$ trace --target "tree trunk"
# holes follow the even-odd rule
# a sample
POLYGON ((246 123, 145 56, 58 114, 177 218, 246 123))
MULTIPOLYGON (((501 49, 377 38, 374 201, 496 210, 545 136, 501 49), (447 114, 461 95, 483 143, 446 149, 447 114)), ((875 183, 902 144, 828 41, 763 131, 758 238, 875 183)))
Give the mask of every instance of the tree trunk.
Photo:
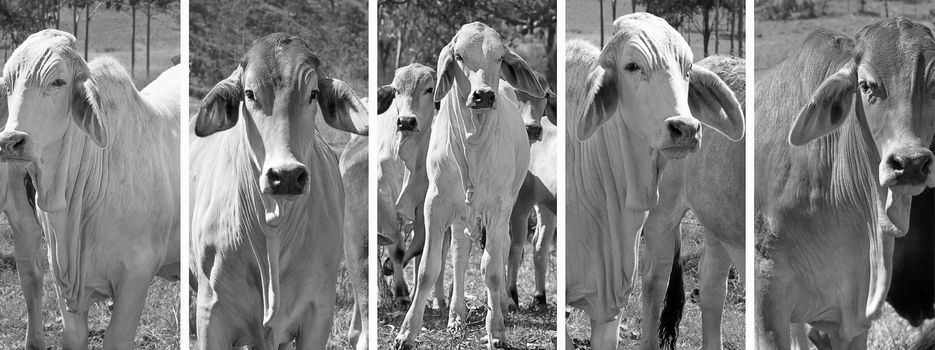
POLYGON ((616 20, 617 17, 616 12, 617 14, 616 7, 617 1, 615 0, 611 0, 611 6, 612 20, 616 20))
POLYGON ((709 42, 711 31, 709 20, 709 16, 710 8, 705 8, 702 10, 703 16, 703 26, 702 30, 703 40, 703 57, 708 57, 708 52, 709 42))
POLYGON ((73 33, 76 38, 78 37, 78 23, 77 4, 77 0, 72 0, 73 14, 72 15, 73 23, 73 33))
POLYGON ((146 9, 146 76, 148 81, 150 78, 150 59, 151 37, 150 35, 151 31, 150 27, 152 14, 151 2, 147 2, 146 9))
POLYGON ((131 9, 131 44, 130 48, 131 56, 131 78, 135 78, 135 43, 136 21, 136 4, 133 2, 130 3, 131 9))
POLYGON ((888 0, 884 0, 885 17, 889 18, 888 13, 888 0))
POLYGON ((403 41, 403 30, 401 26, 397 32, 396 53, 394 63, 394 69, 399 69, 401 61, 401 56, 403 41))
POLYGON ((730 14, 729 21, 729 33, 730 31, 729 37, 730 49, 729 54, 733 56, 734 54, 734 46, 735 30, 734 23, 736 12, 736 7, 732 7, 728 14, 730 14))
POLYGON ((631 0, 631 1, 632 12, 630 13, 635 13, 636 11, 636 0, 631 0))
POLYGON ((603 9, 603 0, 598 0, 599 4, 599 19, 597 22, 600 28, 600 47, 602 47, 603 49, 604 44, 604 40, 603 9))
POLYGON ((738 36, 737 47, 737 53, 738 57, 744 57, 743 44, 745 39, 744 20, 745 11, 743 10, 744 2, 741 0, 737 0, 738 6, 738 17, 737 32, 738 36))
POLYGON ((714 15, 714 50, 715 54, 719 54, 719 26, 720 0, 715 0, 714 15))
POLYGON ((86 8, 85 36, 84 49, 84 59, 89 60, 88 52, 89 36, 89 24, 91 17, 90 8, 94 0, 86 0, 85 6, 86 8))

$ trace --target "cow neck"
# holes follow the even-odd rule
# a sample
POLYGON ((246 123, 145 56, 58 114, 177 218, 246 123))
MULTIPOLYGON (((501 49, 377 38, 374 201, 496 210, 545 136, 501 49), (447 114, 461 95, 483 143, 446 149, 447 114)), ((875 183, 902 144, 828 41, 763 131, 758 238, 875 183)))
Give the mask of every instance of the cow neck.
POLYGON ((496 108, 500 107, 501 102, 499 98, 495 100, 495 108, 479 115, 474 115, 469 107, 462 106, 456 97, 461 96, 459 85, 453 83, 452 90, 445 96, 447 106, 441 106, 451 112, 448 116, 450 128, 452 149, 457 164, 459 175, 464 192, 465 202, 468 206, 472 204, 475 186, 468 156, 477 151, 476 148, 482 147, 489 140, 493 127, 494 119, 499 118, 496 108))

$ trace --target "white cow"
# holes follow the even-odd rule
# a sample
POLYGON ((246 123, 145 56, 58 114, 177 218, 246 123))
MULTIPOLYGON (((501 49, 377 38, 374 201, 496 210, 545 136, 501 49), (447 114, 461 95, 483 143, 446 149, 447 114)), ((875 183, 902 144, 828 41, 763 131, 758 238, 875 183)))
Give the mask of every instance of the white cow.
MULTIPOLYGON (((486 321, 489 348, 504 346, 503 308, 508 298, 505 294, 505 258, 509 237, 509 214, 528 167, 529 147, 519 110, 514 103, 504 103, 498 92, 499 78, 509 81, 515 87, 540 98, 547 92, 538 82, 529 66, 517 55, 506 48, 496 31, 482 23, 476 22, 462 26, 451 42, 440 51, 437 71, 439 75, 435 90, 435 100, 442 102, 435 120, 426 161, 429 186, 425 201, 426 239, 423 255, 424 268, 420 269, 416 295, 396 338, 396 348, 405 348, 412 345, 422 326, 422 317, 429 293, 441 269, 444 231, 452 225, 452 241, 460 249, 468 244, 463 233, 467 228, 472 235, 482 235, 486 229, 486 246, 482 263, 485 272, 489 310, 486 321)), ((462 300, 457 299, 463 292, 463 287, 456 279, 451 307, 455 308, 455 317, 449 319, 449 327, 461 328, 466 320, 462 300)), ((456 277, 466 268, 466 255, 458 252, 455 262, 456 277)))
POLYGON ((148 289, 155 275, 176 281, 179 276, 179 154, 180 104, 178 90, 186 71, 181 65, 169 69, 139 93, 126 71, 113 59, 105 58, 85 63, 74 50, 75 38, 70 34, 55 30, 45 30, 29 36, 12 54, 4 69, 9 95, 9 118, 0 137, 0 158, 27 169, 35 184, 38 216, 48 241, 50 265, 60 298, 64 326, 63 349, 86 348, 88 343, 88 310, 94 302, 110 297, 114 299, 113 312, 104 340, 104 349, 131 349, 148 289))
POLYGON ((658 181, 668 159, 682 158, 698 148, 700 121, 736 141, 742 137, 744 128, 742 111, 729 87, 718 77, 706 69, 693 65, 692 53, 684 39, 662 19, 646 13, 638 13, 621 17, 614 22, 618 30, 603 50, 581 41, 570 41, 568 45, 566 76, 581 78, 571 80, 567 90, 566 155, 567 234, 566 251, 567 301, 571 306, 584 310, 591 319, 591 346, 596 349, 611 349, 615 347, 619 312, 625 306, 636 275, 638 235, 647 211, 656 204, 658 181))

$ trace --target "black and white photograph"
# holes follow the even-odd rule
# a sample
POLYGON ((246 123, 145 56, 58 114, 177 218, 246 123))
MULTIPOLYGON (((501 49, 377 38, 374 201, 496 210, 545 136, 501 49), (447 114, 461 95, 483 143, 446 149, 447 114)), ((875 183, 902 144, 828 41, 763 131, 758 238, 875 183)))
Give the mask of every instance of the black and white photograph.
POLYGON ((180 170, 181 88, 188 69, 180 63, 180 5, 178 1, 19 1, 0 1, 0 47, 3 51, 0 85, 0 201, 3 213, 0 226, 0 349, 167 349, 179 347, 180 243, 180 170))
POLYGON ((933 154, 935 127, 935 41, 932 30, 935 4, 926 0, 885 1, 881 2, 836 0, 832 1, 780 1, 758 6, 756 20, 755 103, 756 123, 755 154, 756 238, 756 345, 760 349, 932 349, 935 345, 935 330, 928 321, 935 317, 935 191, 935 158, 933 154))
POLYGON ((191 213, 190 249, 192 349, 227 349, 245 347, 256 349, 368 349, 367 192, 367 138, 370 114, 367 99, 367 1, 290 1, 268 2, 203 0, 190 2, 191 97, 189 173, 191 213))
POLYGON ((557 232, 557 159, 558 145, 556 105, 556 5, 554 1, 443 1, 378 1, 378 109, 371 131, 375 143, 378 227, 382 277, 379 281, 378 342, 380 349, 500 348, 517 349, 556 349, 556 274, 554 246, 557 232))
POLYGON ((565 349, 674 349, 678 348, 701 349, 744 348, 745 272, 744 157, 746 74, 742 22, 745 14, 742 1, 709 1, 695 2, 661 1, 644 2, 566 1, 565 85, 565 187, 567 218, 565 225, 565 290, 567 307, 565 349))

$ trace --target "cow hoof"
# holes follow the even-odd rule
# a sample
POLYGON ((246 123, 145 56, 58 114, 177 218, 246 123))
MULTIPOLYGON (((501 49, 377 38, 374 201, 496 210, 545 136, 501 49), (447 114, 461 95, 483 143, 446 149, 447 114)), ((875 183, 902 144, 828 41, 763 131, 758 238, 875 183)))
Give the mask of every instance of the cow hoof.
POLYGON ((519 311, 520 308, 519 308, 518 304, 514 303, 509 303, 509 304, 507 308, 508 310, 506 311, 510 313, 519 311))
POLYGON ((411 303, 411 298, 408 296, 403 296, 401 297, 397 297, 396 299, 396 303, 398 307, 403 308, 408 308, 408 307, 411 303))
POLYGON ((463 331, 464 330, 464 326, 463 322, 457 319, 449 319, 447 329, 449 333, 459 333, 463 331))
POLYGON ((410 342, 405 340, 396 339, 395 342, 394 346, 394 350, 406 350, 413 349, 414 345, 410 342))
POLYGON ((442 310, 446 308, 447 306, 445 299, 441 298, 433 298, 432 301, 432 308, 438 310, 442 310))
POLYGON ((534 306, 543 306, 547 305, 547 299, 545 295, 543 294, 539 294, 534 296, 534 306))
POLYGON ((492 341, 491 338, 487 335, 485 335, 485 336, 481 338, 481 342, 486 343, 487 343, 487 348, 490 349, 503 349, 508 348, 506 342, 499 338, 492 338, 492 341))

